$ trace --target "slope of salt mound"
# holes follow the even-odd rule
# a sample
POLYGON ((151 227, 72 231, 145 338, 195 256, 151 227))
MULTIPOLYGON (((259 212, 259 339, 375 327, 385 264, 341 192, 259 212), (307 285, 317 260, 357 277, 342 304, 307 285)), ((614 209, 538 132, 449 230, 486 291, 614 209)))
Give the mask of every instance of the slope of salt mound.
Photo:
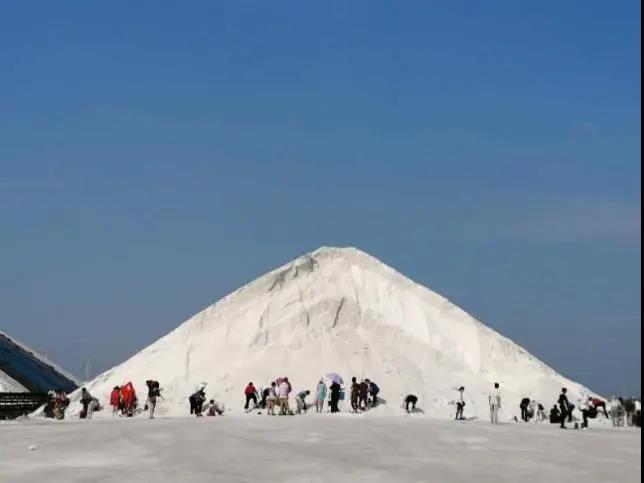
POLYGON ((281 375, 288 375, 293 382, 295 391, 314 388, 320 376, 337 371, 348 381, 352 375, 377 380, 388 408, 398 411, 403 396, 411 392, 418 394, 427 413, 439 417, 453 416, 456 386, 467 386, 467 415, 481 418, 487 415, 487 395, 493 382, 498 381, 503 385, 507 418, 514 416, 520 399, 526 396, 548 403, 555 400, 562 385, 570 388, 573 399, 589 391, 560 375, 508 339, 493 331, 441 296, 414 282, 372 257, 354 248, 321 248, 273 271, 248 284, 197 314, 170 333, 122 364, 99 376, 86 387, 105 403, 113 386, 132 380, 143 398, 146 379, 158 379, 164 389, 165 400, 159 409, 160 414, 182 415, 187 413, 187 398, 199 382, 208 382, 208 395, 237 410, 241 409, 244 387, 251 380, 260 388, 281 375))
POLYGON ((27 390, 24 386, 19 383, 14 379, 4 372, 0 370, 0 393, 7 392, 27 392, 27 390))

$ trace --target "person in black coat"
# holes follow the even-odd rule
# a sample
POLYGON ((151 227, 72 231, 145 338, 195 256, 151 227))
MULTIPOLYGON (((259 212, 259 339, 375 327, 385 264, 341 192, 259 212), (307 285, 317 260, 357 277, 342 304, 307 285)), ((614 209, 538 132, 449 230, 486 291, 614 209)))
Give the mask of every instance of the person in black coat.
POLYGON ((147 407, 149 411, 149 418, 154 419, 157 402, 158 398, 161 397, 161 390, 159 382, 154 380, 147 380, 146 383, 148 390, 147 407))
POLYGON ((202 417, 203 406, 206 399, 206 395, 205 390, 206 389, 202 388, 190 396, 189 400, 190 404, 190 415, 194 414, 198 417, 202 417))
POLYGON ((404 402, 404 406, 407 413, 410 413, 416 411, 416 405, 418 401, 418 397, 414 394, 410 394, 405 397, 404 402), (411 405, 411 409, 410 411, 410 407, 411 405))
POLYGON ((562 419, 560 410, 559 409, 557 405, 554 405, 550 412, 550 417, 549 417, 551 425, 552 424, 560 424, 562 419))
POLYGON ((338 407, 341 395, 341 386, 337 382, 333 382, 330 387, 330 397, 331 413, 339 413, 339 407, 338 407))
POLYGON ((528 410, 531 402, 529 398, 523 398, 520 404, 521 414, 521 419, 525 422, 529 422, 530 417, 529 416, 529 412, 528 410))
POLYGON ((566 419, 568 419, 568 422, 572 422, 572 415, 574 407, 570 402, 567 396, 568 388, 563 388, 558 401, 561 413, 561 428, 566 430, 566 419))

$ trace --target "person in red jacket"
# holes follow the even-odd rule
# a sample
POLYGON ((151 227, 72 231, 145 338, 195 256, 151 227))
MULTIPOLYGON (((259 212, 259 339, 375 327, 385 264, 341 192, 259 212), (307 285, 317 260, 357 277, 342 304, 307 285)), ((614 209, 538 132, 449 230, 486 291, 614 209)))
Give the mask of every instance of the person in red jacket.
POLYGON ((609 416, 606 405, 606 401, 596 397, 589 397, 589 402, 591 406, 598 410, 601 408, 606 418, 609 419, 609 416))
POLYGON ((257 391, 252 382, 250 382, 246 388, 244 392, 245 392, 246 399, 245 410, 249 410, 250 403, 251 401, 254 403, 254 407, 257 407, 258 403, 258 398, 257 391))
POLYGON ((117 386, 112 390, 110 397, 110 404, 113 410, 113 414, 115 417, 121 407, 121 388, 117 386))
POLYGON ((135 389, 132 383, 128 382, 121 390, 121 396, 123 404, 123 411, 122 411, 125 416, 131 417, 135 414, 138 404, 138 400, 135 389))

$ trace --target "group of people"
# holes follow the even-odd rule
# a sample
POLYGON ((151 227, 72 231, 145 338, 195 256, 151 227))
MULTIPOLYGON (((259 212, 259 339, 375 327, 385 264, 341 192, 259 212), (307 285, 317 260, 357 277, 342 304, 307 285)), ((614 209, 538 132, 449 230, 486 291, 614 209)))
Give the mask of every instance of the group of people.
MULTIPOLYGON (((288 377, 283 377, 271 382, 269 386, 262 390, 262 394, 261 401, 258 403, 256 395, 256 390, 251 382, 245 390, 246 398, 245 410, 250 410, 249 403, 254 402, 254 408, 266 409, 268 415, 275 415, 275 408, 279 409, 279 415, 289 415, 293 413, 289 402, 290 396, 293 391, 292 385, 288 377)), ((311 393, 308 391, 302 391, 296 395, 297 411, 300 413, 307 410, 306 397, 311 393)))
MULTIPOLYGON (((245 402, 244 409, 248 411, 256 409, 266 409, 268 415, 276 415, 276 407, 279 411, 278 415, 304 414, 313 406, 318 413, 323 412, 327 403, 331 413, 340 412, 339 405, 344 398, 343 381, 339 378, 332 378, 328 387, 324 377, 320 379, 313 394, 314 399, 311 405, 307 400, 311 394, 311 390, 302 390, 295 395, 296 408, 293 413, 289 402, 293 389, 288 377, 282 377, 270 383, 265 389, 258 391, 252 381, 244 389, 245 402)), ((350 393, 351 407, 354 412, 365 411, 376 406, 380 389, 376 383, 368 379, 359 382, 354 376, 351 381, 350 393)))
MULTIPOLYGON (((589 419, 597 418, 600 413, 613 422, 613 426, 641 426, 641 403, 633 398, 627 400, 616 397, 609 403, 597 397, 589 396, 579 402, 579 410, 582 415, 581 429, 588 428, 589 419)), ((562 429, 567 429, 567 423, 573 423, 573 413, 576 406, 570 402, 567 388, 562 388, 559 398, 551 410, 548 418, 543 404, 526 397, 521 400, 519 405, 521 422, 543 422, 547 420, 553 424, 559 424, 562 429)), ((499 423, 499 412, 502 406, 500 384, 495 383, 494 388, 489 396, 490 420, 494 425, 499 423)), ((456 420, 465 420, 464 413, 465 403, 464 394, 465 388, 461 386, 458 390, 460 396, 456 402, 456 420)), ((414 411, 416 407, 417 397, 413 395, 408 395, 403 403, 407 412, 414 411)), ((520 420, 515 416, 515 422, 520 420)))
MULTIPOLYGON (((312 392, 308 390, 302 390, 295 395, 295 412, 291 409, 289 401, 294 390, 288 377, 282 377, 271 382, 266 388, 258 390, 252 381, 244 389, 245 402, 244 409, 248 411, 259 409, 266 410, 268 415, 283 415, 304 414, 313 406, 318 413, 324 412, 327 403, 331 413, 340 413, 339 403, 346 398, 342 379, 335 374, 328 387, 324 377, 320 379, 313 394, 313 404, 307 401, 312 392)), ((608 403, 600 398, 591 396, 578 402, 583 421, 581 427, 588 428, 589 419, 597 418, 600 413, 612 421, 614 427, 641 425, 641 403, 633 398, 629 399, 615 397, 608 403)), ((380 389, 376 383, 367 378, 360 381, 353 376, 349 387, 351 410, 355 413, 366 411, 378 405, 380 389)), ((131 417, 139 413, 137 396, 132 382, 120 386, 114 386, 110 396, 111 414, 131 417)), ((207 416, 222 416, 226 408, 212 399, 206 404, 206 383, 202 383, 189 397, 190 414, 201 418, 205 411, 207 416)), ((551 424, 559 424, 562 429, 567 429, 567 424, 573 423, 573 412, 576 407, 569 399, 567 388, 563 388, 556 403, 550 411, 549 420, 551 424)), ((519 405, 522 422, 542 422, 548 419, 543 404, 524 396, 519 405)), ((48 401, 44 408, 45 417, 63 419, 70 401, 63 391, 50 391, 48 401)), ((80 419, 92 419, 93 413, 102 409, 99 400, 91 395, 86 388, 82 388, 80 400, 82 409, 79 415, 80 419)), ((149 411, 149 418, 154 418, 158 400, 162 397, 160 383, 154 379, 146 381, 148 395, 144 411, 149 411)), ((491 424, 498 424, 502 401, 500 383, 495 383, 488 398, 491 424)), ((465 386, 457 388, 459 396, 456 402, 456 420, 465 420, 465 386)), ((408 394, 403 400, 402 406, 407 413, 423 411, 417 407, 419 399, 416 394, 408 394)))
MULTIPOLYGON (((563 388, 558 400, 559 412, 555 406, 551 412, 551 422, 559 421, 561 429, 567 429, 566 422, 573 423, 573 411, 576 406, 569 401, 567 388, 563 388)), ((586 430, 589 426, 589 419, 596 419, 601 408, 605 416, 609 416, 607 411, 606 402, 596 397, 589 396, 585 399, 580 401, 580 405, 579 409, 582 414, 583 419, 581 428, 586 430)))
MULTIPOLYGON (((110 393, 109 403, 112 408, 112 412, 113 416, 122 415, 120 416, 130 417, 134 416, 140 412, 139 407, 137 394, 133 384, 130 382, 122 386, 115 386, 110 393)), ((79 414, 79 419, 92 419, 94 413, 103 409, 99 400, 90 393, 86 388, 82 388, 81 391, 80 401, 82 408, 79 414)), ((149 411, 149 418, 154 419, 157 401, 161 396, 161 390, 159 382, 154 380, 149 380, 145 382, 148 389, 148 396, 143 411, 149 411)), ((70 405, 68 398, 64 408, 70 405)))
POLYGON ((205 410, 206 416, 221 416, 224 412, 224 407, 213 399, 206 403, 206 391, 207 383, 201 383, 195 392, 189 396, 190 414, 198 417, 202 417, 205 410))
POLYGON ((532 420, 536 422, 542 422, 546 420, 546 416, 545 407, 540 403, 527 397, 522 399, 519 406, 521 411, 521 420, 524 422, 529 422, 532 420))
POLYGON ((206 383, 202 383, 193 394, 190 395, 188 399, 190 408, 190 415, 196 415, 194 416, 199 417, 203 416, 204 404, 206 401, 206 383))
MULTIPOLYGON (((110 395, 110 405, 112 408, 112 413, 115 417, 119 412, 122 416, 131 417, 139 413, 139 407, 137 394, 133 384, 130 382, 122 386, 115 386, 110 395)), ((154 418, 158 398, 161 398, 161 392, 160 383, 155 380, 147 380, 146 383, 148 394, 146 403, 142 411, 148 411, 150 419, 154 418)))
MULTIPOLYGON (((490 422, 493 424, 499 424, 499 415, 502 405, 501 388, 500 383, 496 382, 488 396, 488 401, 490 416, 490 422)), ((460 421, 464 421, 468 419, 465 416, 465 409, 466 405, 465 396, 465 386, 461 386, 457 389, 458 393, 458 399, 454 402, 456 406, 456 411, 455 420, 460 421)), ((416 410, 417 397, 414 395, 408 395, 405 400, 405 408, 409 414, 410 410, 410 404, 412 407, 412 411, 416 410)))
POLYGON ((128 417, 134 416, 137 411, 138 403, 136 392, 132 383, 130 382, 122 386, 115 386, 110 395, 110 405, 112 408, 112 413, 115 417, 120 412, 121 415, 128 417))
POLYGON ((351 406, 354 413, 361 411, 365 411, 376 406, 378 401, 378 396, 380 389, 376 383, 367 378, 360 382, 358 382, 356 377, 352 377, 352 380, 350 392, 351 406))
POLYGON ((48 398, 44 408, 44 416, 48 418, 60 420, 64 419, 66 410, 70 403, 70 401, 64 391, 58 390, 53 390, 48 392, 48 398))
MULTIPOLYGON (((618 427, 627 425, 632 426, 639 425, 638 419, 641 414, 641 404, 635 398, 626 400, 615 397, 609 402, 595 396, 589 396, 579 401, 579 410, 582 415, 581 429, 588 429, 590 419, 595 419, 601 414, 607 419, 612 421, 613 426, 618 427)), ((551 424, 559 424, 562 429, 567 429, 567 424, 573 424, 573 412, 576 407, 569 399, 567 388, 563 388, 557 402, 550 411, 549 420, 551 424)), ((534 407, 535 402, 526 398, 521 402, 522 418, 526 423, 534 417, 530 408, 534 407), (530 406, 526 408, 528 401, 530 406)), ((543 406, 539 403, 536 419, 538 423, 545 419, 541 412, 543 406)))
POLYGON ((611 399, 608 413, 614 427, 633 426, 641 426, 641 401, 631 398, 626 399, 622 397, 616 397, 616 396, 611 399))
MULTIPOLYGON (((494 384, 492 391, 488 394, 488 401, 490 417, 490 422, 493 424, 499 424, 499 416, 502 405, 501 390, 500 384, 498 382, 494 384)), ((460 421, 464 421, 468 419, 465 416, 465 409, 466 405, 465 396, 465 386, 461 386, 457 389, 458 393, 458 398, 455 402, 456 410, 455 420, 460 421)), ((413 403, 415 403, 417 399, 415 395, 408 395, 406 401, 406 408, 409 413, 409 399, 412 398, 413 403)), ((414 408, 415 410, 415 404, 413 404, 414 408)))

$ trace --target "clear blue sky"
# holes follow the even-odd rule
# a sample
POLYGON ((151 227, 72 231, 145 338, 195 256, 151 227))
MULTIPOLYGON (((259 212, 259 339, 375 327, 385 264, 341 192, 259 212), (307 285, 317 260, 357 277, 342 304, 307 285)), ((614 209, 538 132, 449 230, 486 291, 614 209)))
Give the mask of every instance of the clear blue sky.
POLYGON ((565 1, 354 1, 236 1, 40 2, 4 0, 0 5, 0 327, 80 374, 84 359, 92 356, 96 370, 108 368, 167 332, 193 313, 273 267, 321 245, 353 245, 361 248, 446 296, 562 372, 605 393, 641 391, 641 2, 565 1))

